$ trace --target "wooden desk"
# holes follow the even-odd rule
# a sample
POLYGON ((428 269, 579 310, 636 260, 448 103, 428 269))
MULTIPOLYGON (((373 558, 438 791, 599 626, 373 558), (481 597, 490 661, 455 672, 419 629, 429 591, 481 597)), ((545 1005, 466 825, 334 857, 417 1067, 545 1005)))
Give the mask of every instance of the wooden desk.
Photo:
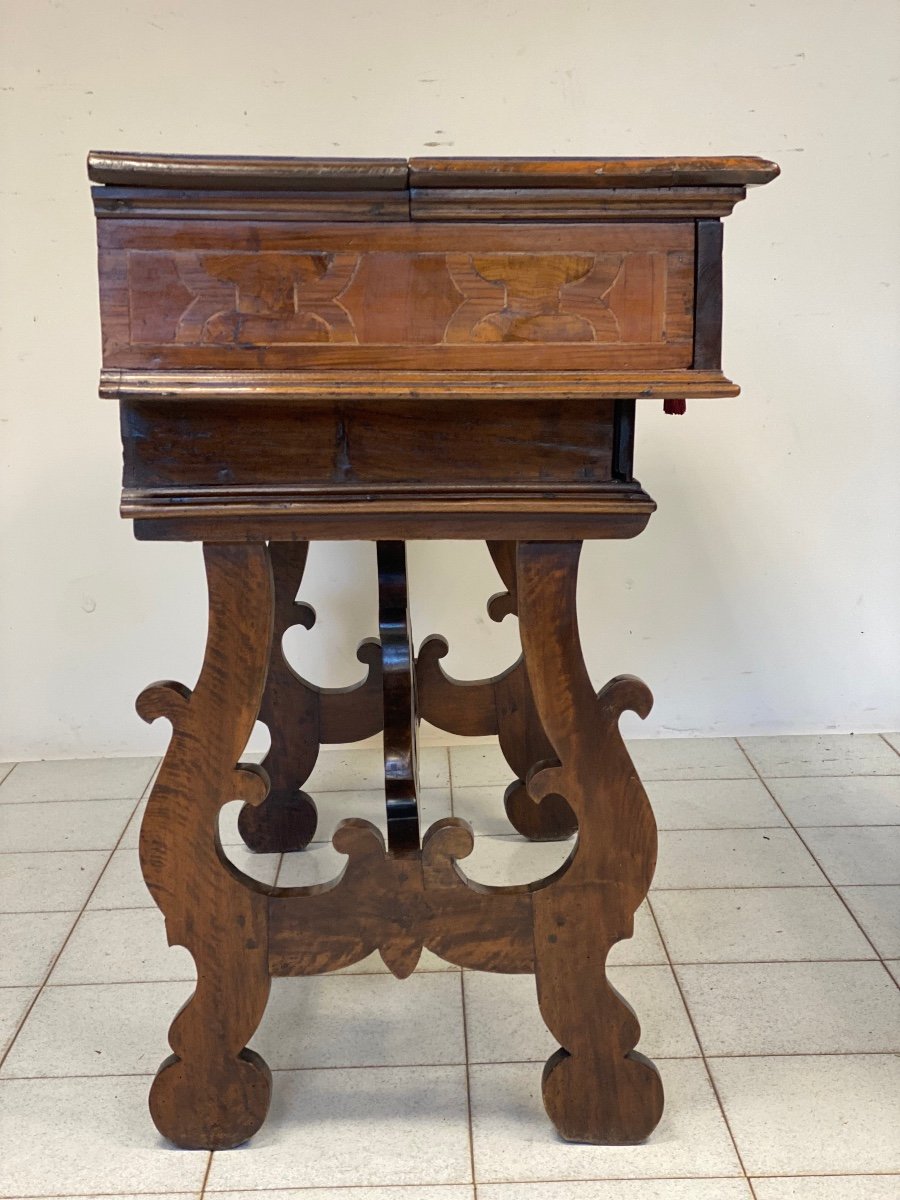
POLYGON ((170 157, 97 153, 88 160, 99 232, 104 395, 119 400, 124 458, 123 510, 140 538, 203 541, 209 591, 209 637, 197 687, 155 683, 137 701, 144 719, 169 718, 174 732, 141 828, 141 867, 173 942, 188 947, 198 967, 197 990, 171 1026, 172 1051, 151 1086, 150 1109, 159 1131, 182 1147, 232 1147, 257 1132, 268 1108, 272 1077, 259 1055, 246 1048, 263 1014, 272 976, 324 973, 355 963, 375 950, 398 978, 412 973, 424 946, 460 967, 535 974, 541 1012, 560 1045, 543 1070, 544 1104, 563 1138, 598 1143, 636 1143, 652 1133, 664 1101, 657 1068, 636 1050, 639 1022, 605 977, 608 951, 631 931, 655 869, 657 827, 617 726, 625 708, 647 716, 652 696, 637 678, 617 677, 595 694, 582 658, 576 622, 576 571, 583 539, 634 537, 656 507, 632 474, 636 398, 656 398, 678 413, 687 399, 738 394, 720 370, 722 221, 747 188, 775 177, 778 167, 755 158, 595 160, 434 159, 328 160, 170 157), (467 823, 448 817, 419 835, 415 740, 420 717, 456 734, 496 734, 514 776, 504 800, 513 827, 532 839, 578 836, 564 868, 527 886, 489 887, 470 881, 462 866, 474 843, 467 823), (492 619, 518 614, 524 656, 495 679, 457 682, 440 667, 447 643, 431 637, 413 654, 404 547, 408 538, 486 538, 504 588, 488 602, 492 619), (332 839, 348 863, 332 884, 293 888, 263 887, 226 862, 217 834, 219 809, 234 798, 246 801, 239 828, 252 850, 302 850, 315 831, 316 807, 303 790, 321 744, 359 740, 383 730, 388 837, 349 813, 332 839), (282 632, 315 616, 295 600, 311 538, 377 540, 380 638, 359 647, 367 677, 352 689, 320 689, 297 675, 281 655, 282 632), (261 768, 238 762, 257 716, 271 729, 272 748, 261 768))

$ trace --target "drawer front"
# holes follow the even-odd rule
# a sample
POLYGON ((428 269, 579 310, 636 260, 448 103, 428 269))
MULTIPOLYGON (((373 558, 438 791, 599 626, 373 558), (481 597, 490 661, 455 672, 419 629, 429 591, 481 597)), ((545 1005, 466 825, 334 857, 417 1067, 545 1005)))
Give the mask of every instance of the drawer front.
POLYGON ((105 367, 140 370, 295 370, 572 371, 684 369, 692 364, 695 231, 694 222, 489 224, 437 223, 340 224, 128 219, 100 219, 101 301, 105 367))

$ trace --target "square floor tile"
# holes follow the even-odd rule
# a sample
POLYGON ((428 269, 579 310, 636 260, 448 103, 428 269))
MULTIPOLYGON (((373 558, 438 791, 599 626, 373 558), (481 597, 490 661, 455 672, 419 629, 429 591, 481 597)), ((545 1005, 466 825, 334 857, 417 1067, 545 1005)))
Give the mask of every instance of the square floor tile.
MULTIPOLYGON (((355 1185, 352 1190, 344 1191, 331 1188, 306 1188, 281 1190, 249 1191, 230 1191, 223 1194, 223 1200, 266 1200, 475 1200, 474 1188, 469 1185, 439 1185, 435 1187, 415 1185, 412 1191, 409 1186, 386 1187, 355 1185)), ((209 1195, 216 1190, 207 1186, 203 1195, 209 1195)))
POLYGON ((0 1072, 3 1077, 153 1074, 171 1051, 167 1039, 168 1029, 185 1000, 192 994, 192 982, 90 985, 86 986, 44 987, 0 1072))
POLYGON ((827 882, 797 834, 789 828, 756 829, 660 831, 658 862, 653 889, 721 888, 823 885, 827 882))
POLYGON ((92 759, 22 762, 0 783, 0 801, 11 802, 123 799, 137 800, 143 793, 159 762, 158 758, 99 758, 92 759))
POLYGON ((755 772, 735 740, 731 738, 680 738, 676 739, 651 739, 629 740, 627 746, 639 775, 644 782, 665 780, 732 779, 756 778, 755 772))
POLYGON ((132 800, 49 802, 38 808, 31 804, 18 803, 0 806, 0 847, 6 853, 113 849, 128 822, 136 803, 132 800))
POLYGON ((797 826, 885 825, 900 824, 900 775, 864 776, 772 779, 769 785, 775 797, 791 821, 797 826))
POLYGON ((151 909, 88 910, 83 913, 54 969, 49 982, 55 984, 98 983, 195 980, 196 976, 192 955, 182 946, 168 947, 164 917, 155 907, 151 909))
POLYGON ((859 1175, 826 1176, 775 1178, 754 1178, 753 1185, 757 1200, 896 1200, 900 1194, 900 1176, 859 1175))
POLYGON ((900 755, 900 732, 896 732, 892 733, 886 733, 881 735, 896 752, 900 755))
POLYGON ((880 955, 886 958, 900 957, 900 886, 844 887, 839 891, 880 955))
POLYGON ((873 959, 873 950, 849 913, 830 887, 807 888, 767 888, 660 891, 653 893, 652 908, 673 961, 682 963, 725 962, 754 962, 829 959, 873 959))
POLYGON ((159 1137, 152 1125, 147 1108, 148 1077, 97 1077, 92 1078, 0 1080, 0 1194, 8 1196, 50 1196, 107 1193, 198 1191, 210 1156, 205 1151, 175 1151, 159 1137))
POLYGON ((515 778, 515 774, 506 762, 498 743, 479 743, 470 745, 453 745, 448 748, 449 756, 450 776, 454 792, 459 788, 494 786, 500 788, 502 807, 502 790, 515 778))
POLYGON ((14 763, 0 763, 0 784, 3 781, 16 764, 14 763))
POLYGON ((1 987, 0 992, 0 1058, 6 1052, 37 991, 37 987, 1 987))
POLYGON ((757 778, 747 779, 647 781, 646 788, 659 829, 706 829, 785 826, 787 822, 763 784, 757 778))
POLYGON ((708 1179, 605 1180, 498 1184, 479 1184, 478 1193, 479 1200, 754 1200, 745 1179, 714 1178, 708 1179))
POLYGON ((566 1142, 559 1138, 546 1116, 541 1097, 541 1067, 536 1064, 473 1065, 470 1071, 476 1182, 484 1182, 674 1176, 741 1175, 740 1167, 702 1060, 683 1059, 657 1062, 666 1092, 666 1106, 660 1125, 647 1141, 637 1146, 595 1146, 566 1142))
MULTIPOLYGON (((100 909, 153 908, 155 903, 143 880, 137 848, 120 846, 112 855, 88 904, 88 910, 100 909)), ((228 846, 225 854, 242 872, 263 883, 274 884, 281 859, 280 854, 255 854, 244 847, 228 846)))
POLYGON ((900 1171, 900 1055, 833 1056, 835 1055, 712 1059, 709 1064, 746 1169, 749 1175, 872 1173, 900 1171))
POLYGON ((459 973, 419 973, 401 981, 388 974, 337 974, 318 977, 274 980, 264 1019, 252 1043, 273 1069, 323 1067, 363 1067, 465 1064, 465 1051, 460 980, 459 973))
MULTIPOLYGON (((505 975, 476 972, 463 972, 470 1062, 504 1062, 543 1061, 558 1048, 558 1043, 545 1026, 538 1007, 534 977, 530 975, 505 975)), ((671 969, 667 966, 615 966, 608 969, 611 983, 633 1008, 641 1024, 640 1051, 650 1057, 698 1057, 700 1052, 671 969)))
POLYGON ((214 1153, 207 1186, 212 1190, 251 1188, 320 1187, 471 1183, 465 1067, 457 1066, 288 1071, 275 1073, 271 1112, 259 1133, 245 1147, 214 1153))
POLYGON ((109 851, 87 851, 8 854, 0 857, 0 912, 69 911, 78 910, 83 906, 109 858, 109 851))
POLYGON ((885 961, 885 966, 898 984, 900 984, 900 959, 897 960, 885 961))
MULTIPOLYGON (((385 793, 383 785, 380 790, 356 791, 327 791, 312 795, 318 811, 318 820, 314 838, 314 842, 330 842, 336 827, 341 820, 351 817, 361 818, 372 822, 387 836, 385 793)), ((449 787, 422 788, 419 795, 420 827, 423 832, 434 822, 451 815, 452 809, 449 787)))
POLYGON ((864 735, 843 735, 752 737, 740 739, 741 744, 752 762, 763 777, 813 776, 900 775, 900 757, 877 734, 864 735))
POLYGON ((59 952, 78 916, 76 912, 49 912, 44 913, 0 915, 0 986, 25 986, 42 984, 54 959, 59 952))
MULTIPOLYGON (((304 789, 314 796, 319 792, 336 791, 361 791, 384 789, 384 765, 383 752, 380 747, 352 748, 323 748, 304 789)), ((447 747, 441 746, 421 746, 418 760, 420 786, 425 789, 450 787, 447 747)))
POLYGON ((512 772, 507 769, 508 778, 502 783, 463 786, 453 785, 453 814, 471 824, 476 835, 509 836, 515 835, 516 831, 506 815, 503 798, 506 784, 512 780, 512 772))
POLYGON ((558 869, 570 857, 575 845, 574 840, 551 842, 531 842, 517 834, 503 837, 487 836, 476 837, 473 852, 466 858, 459 860, 459 867, 466 876, 478 882, 495 886, 528 883, 543 879, 558 869))
POLYGON ((877 961, 858 963, 813 962, 676 966, 676 970, 701 1043, 706 1055, 771 1055, 823 1053, 900 1052, 900 995, 877 961))
POLYGON ((830 827, 804 828, 802 837, 834 885, 900 884, 900 826, 873 826, 865 828, 830 827))

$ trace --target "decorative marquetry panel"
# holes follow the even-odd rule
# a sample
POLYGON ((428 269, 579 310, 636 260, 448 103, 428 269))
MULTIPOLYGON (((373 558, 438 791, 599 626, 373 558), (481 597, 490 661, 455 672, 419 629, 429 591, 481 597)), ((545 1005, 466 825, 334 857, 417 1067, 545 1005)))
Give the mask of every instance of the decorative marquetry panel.
POLYGON ((498 226, 463 224, 260 224, 244 229, 214 221, 117 221, 101 222, 105 366, 127 368, 232 367, 236 369, 322 368, 529 369, 689 368, 692 352, 695 227, 687 222, 589 225, 498 226))

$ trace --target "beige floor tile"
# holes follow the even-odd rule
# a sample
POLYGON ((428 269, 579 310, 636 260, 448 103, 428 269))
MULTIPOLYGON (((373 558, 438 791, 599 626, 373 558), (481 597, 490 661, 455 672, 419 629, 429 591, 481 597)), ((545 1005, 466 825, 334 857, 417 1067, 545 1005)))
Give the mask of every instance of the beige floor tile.
POLYGON ((797 778, 772 779, 769 784, 775 797, 793 824, 800 826, 883 825, 900 824, 900 775, 858 776, 845 777, 797 778))
POLYGON ((834 827, 804 828, 802 837, 834 885, 900 884, 900 826, 873 826, 866 828, 846 828, 834 827))
POLYGON ((568 858, 574 847, 574 840, 542 843, 530 842, 516 834, 503 837, 484 836, 476 838, 473 853, 459 861, 460 868, 468 877, 478 882, 495 886, 533 882, 554 873, 568 858))
MULTIPOLYGON (((230 1191, 222 1194, 224 1200, 475 1200, 474 1187, 467 1185, 439 1185, 435 1187, 417 1185, 393 1187, 374 1187, 354 1185, 351 1190, 335 1189, 331 1187, 257 1191, 230 1191)), ((207 1186, 203 1195, 211 1195, 215 1190, 207 1186)))
POLYGON ((22 762, 0 784, 0 801, 13 803, 51 801, 119 799, 138 799, 143 793, 159 761, 157 758, 99 758, 92 759, 22 762))
MULTIPOLYGON (((494 1062, 543 1061, 558 1048, 558 1042, 547 1030, 538 1008, 534 977, 530 975, 506 975, 465 971, 464 982, 470 1062, 494 1062)), ((642 1032, 638 1049, 649 1057, 677 1058, 698 1056, 700 1052, 671 969, 666 966, 619 966, 609 968, 610 981, 638 1015, 642 1032)))
POLYGON ((763 784, 757 778, 749 779, 683 780, 647 781, 646 789, 660 829, 707 829, 785 826, 787 822, 763 784))
POLYGON ((496 783, 467 786, 453 785, 453 814, 470 823, 477 836, 511 836, 516 832, 506 815, 503 799, 506 784, 512 780, 512 772, 507 768, 508 777, 501 783, 496 783))
MULTIPOLYGON (((356 817, 371 821, 386 835, 386 809, 383 785, 381 790, 320 792, 313 796, 318 812, 318 819, 314 842, 330 842, 338 823, 345 818, 356 817)), ((422 788, 419 799, 420 815, 420 827, 423 832, 434 822, 452 814, 449 787, 422 788)))
POLYGON ((900 885, 899 886, 843 887, 839 891, 881 956, 887 958, 900 957, 900 885))
POLYGON ((96 1077, 92 1078, 0 1080, 0 1194, 7 1196, 44 1196, 199 1191, 209 1157, 206 1151, 174 1151, 154 1130, 147 1109, 147 1077, 96 1077))
POLYGON ((136 803, 132 800, 47 802, 39 810, 30 804, 7 804, 0 806, 0 845, 5 853, 113 849, 128 822, 136 803))
POLYGON ((459 788, 492 786, 500 788, 501 802, 503 789, 515 778, 514 773, 506 762, 498 744, 481 743, 469 745, 453 745, 449 747, 450 776, 454 792, 459 788))
POLYGON ((451 1066, 288 1071, 275 1073, 272 1108, 262 1130, 244 1147, 214 1154, 208 1181, 209 1190, 253 1188, 324 1187, 471 1183, 465 1067, 451 1066))
POLYGON ((0 915, 0 987, 39 985, 43 982, 54 959, 59 952, 78 916, 76 912, 29 913, 26 919, 20 914, 0 915))
MULTIPOLYGON (((377 790, 384 787, 384 770, 383 753, 380 747, 356 748, 325 748, 320 753, 316 766, 303 789, 315 797, 319 792, 377 790)), ((422 789, 445 788, 450 786, 447 748, 442 746, 426 746, 421 748, 419 758, 419 779, 422 789)))
POLYGON ((9 762, 0 763, 0 784, 3 781, 16 764, 9 762))
POLYGON ((37 991, 37 987, 0 987, 0 1058, 6 1052, 37 991))
MULTIPOLYGON (((120 846, 112 855, 88 904, 88 911, 97 909, 154 908, 155 903, 143 880, 137 848, 120 846)), ((243 847, 230 846, 226 848, 228 859, 247 875, 267 884, 274 884, 281 858, 278 854, 255 854, 243 847)))
POLYGON ((873 959, 873 950, 847 910, 830 887, 807 888, 767 888, 660 891, 653 893, 652 907, 670 955, 675 962, 753 962, 830 959, 873 959))
POLYGON ((480 1183, 510 1181, 723 1175, 740 1176, 740 1167, 702 1061, 685 1059, 657 1062, 666 1092, 666 1108, 659 1126, 647 1142, 636 1146, 595 1146, 565 1142, 559 1138, 548 1121, 541 1098, 541 1069, 535 1064, 473 1065, 470 1072, 476 1181, 480 1183))
POLYGON ((885 966, 898 984, 900 984, 900 959, 895 960, 885 961, 885 966))
POLYGON ((763 777, 878 775, 900 775, 900 758, 877 734, 864 735, 781 736, 741 738, 741 744, 752 762, 763 777))
POLYGON ((772 1055, 824 1053, 900 1052, 900 996, 877 961, 861 963, 814 962, 677 966, 676 971, 706 1055, 772 1055))
POLYGON ((755 779, 755 773, 735 740, 730 738, 681 738, 677 739, 642 739, 629 741, 627 745, 639 775, 644 782, 666 780, 735 779, 755 779))
POLYGON ((833 1176, 773 1178, 754 1178, 753 1185, 757 1200, 896 1200, 900 1194, 900 1176, 856 1175, 833 1175, 833 1176))
POLYGON ((748 1175, 828 1174, 900 1172, 900 1055, 833 1056, 835 1055, 710 1059, 710 1066, 748 1175))
POLYGON ((464 1064, 465 1056, 460 978, 458 973, 419 973, 401 981, 388 974, 340 974, 319 977, 274 980, 264 1019, 252 1043, 273 1069, 323 1067, 369 1067, 436 1064, 441 1065, 464 1064))
POLYGON ((191 982, 172 983, 147 983, 44 987, 0 1072, 3 1077, 153 1074, 171 1051, 167 1039, 168 1029, 177 1013, 194 988, 191 982))
POLYGON ((109 851, 85 851, 7 854, 0 858, 0 912, 67 911, 78 910, 83 906, 109 858, 109 851))
POLYGON ((881 735, 892 747, 900 755, 900 732, 895 732, 893 733, 887 733, 881 735))
POLYGON ((84 911, 48 981, 53 984, 68 984, 195 980, 196 974, 192 957, 183 946, 167 947, 164 916, 156 908, 84 911))
POLYGON ((661 831, 659 835, 659 855, 653 889, 723 888, 824 885, 826 880, 796 833, 788 828, 759 829, 661 831))
POLYGON ((495 1184, 480 1184, 478 1190, 479 1200, 753 1200, 748 1183, 742 1179, 715 1178, 709 1179, 605 1180, 495 1184))

